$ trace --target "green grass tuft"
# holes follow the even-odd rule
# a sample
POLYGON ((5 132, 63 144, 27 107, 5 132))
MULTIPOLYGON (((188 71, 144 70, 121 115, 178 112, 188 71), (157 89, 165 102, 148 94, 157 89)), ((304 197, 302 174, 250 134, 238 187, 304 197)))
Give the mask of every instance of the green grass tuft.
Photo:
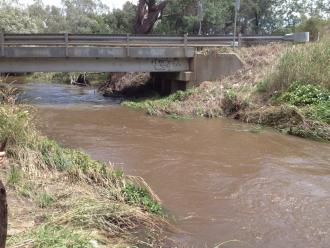
POLYGON ((76 231, 68 227, 63 226, 51 225, 42 225, 34 229, 18 236, 13 236, 9 238, 8 242, 8 246, 14 246, 19 243, 21 247, 27 247, 50 248, 48 247, 57 248, 62 248, 66 247, 75 248, 93 248, 90 238, 88 234, 82 232, 76 231), (20 244, 26 244, 23 246, 20 244))
POLYGON ((132 204, 140 206, 144 206, 147 210, 155 214, 163 214, 163 209, 159 203, 157 201, 153 200, 148 190, 144 188, 131 184, 127 184, 123 189, 123 191, 124 195, 129 203, 132 204))
POLYGON ((15 186, 20 183, 20 182, 22 178, 22 173, 21 169, 18 168, 14 166, 12 166, 9 171, 9 173, 7 177, 7 184, 11 186, 15 186))
POLYGON ((44 192, 37 194, 34 199, 37 204, 40 208, 44 208, 48 207, 54 203, 55 202, 55 198, 49 194, 45 192, 44 192))

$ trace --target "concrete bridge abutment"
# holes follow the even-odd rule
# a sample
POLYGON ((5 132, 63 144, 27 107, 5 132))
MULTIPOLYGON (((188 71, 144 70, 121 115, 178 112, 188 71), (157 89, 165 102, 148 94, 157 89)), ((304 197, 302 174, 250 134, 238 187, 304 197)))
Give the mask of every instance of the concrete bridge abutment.
POLYGON ((177 72, 152 72, 151 75, 152 80, 154 89, 159 92, 163 95, 167 95, 175 92, 179 90, 185 90, 189 88, 198 86, 201 83, 205 81, 211 81, 218 80, 225 77, 233 74, 242 69, 244 65, 243 61, 239 58, 237 54, 233 53, 212 53, 208 54, 198 53, 190 60, 189 65, 189 71, 177 72))

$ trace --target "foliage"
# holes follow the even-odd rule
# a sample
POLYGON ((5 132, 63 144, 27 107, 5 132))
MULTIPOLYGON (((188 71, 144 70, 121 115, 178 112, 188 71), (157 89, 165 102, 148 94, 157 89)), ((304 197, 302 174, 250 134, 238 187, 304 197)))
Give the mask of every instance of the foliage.
MULTIPOLYGON (((0 31, 15 33, 56 33, 60 32, 79 33, 134 33, 133 27, 136 19, 137 5, 127 1, 122 9, 115 9, 111 10, 100 0, 62 0, 62 7, 45 5, 42 0, 36 0, 31 4, 26 6, 18 4, 17 1, 0 0, 0 31)), ((328 0, 303 1, 295 0, 291 1, 281 0, 242 0, 238 21, 239 31, 245 34, 267 34, 277 32, 288 32, 300 30, 312 32, 311 38, 315 37, 315 33, 319 28, 319 19, 325 17, 328 10, 328 0), (306 16, 313 17, 310 21, 306 21, 306 16)), ((221 34, 229 34, 233 33, 234 7, 235 1, 229 0, 168 0, 161 19, 156 24, 153 32, 164 34, 198 34, 200 20, 202 29, 202 34, 206 35, 221 34), (202 13, 198 10, 199 2, 203 4, 202 13)))
POLYGON ((303 114, 308 118, 312 120, 318 121, 330 124, 330 91, 326 89, 316 85, 306 84, 302 84, 298 82, 294 82, 287 91, 284 92, 276 99, 280 102, 286 102, 295 106, 302 107, 303 114))
POLYGON ((129 203, 134 204, 141 205, 145 207, 149 211, 156 214, 162 214, 163 210, 161 206, 157 201, 153 200, 149 192, 144 188, 142 188, 133 184, 127 184, 123 189, 123 191, 124 195, 129 203))
POLYGON ((327 90, 319 86, 310 84, 303 84, 299 82, 294 82, 289 88, 289 89, 282 94, 278 99, 280 101, 284 101, 296 106, 299 106, 315 104, 320 104, 326 102, 330 102, 330 92, 327 90))
POLYGON ((330 124, 330 101, 326 101, 328 102, 323 102, 315 104, 314 104, 306 109, 306 116, 311 119, 317 120, 325 123, 330 124))
POLYGON ((14 5, 10 2, 4 1, 0 1, 0 32, 3 33, 34 33, 38 32, 38 28, 35 19, 29 15, 27 9, 23 9, 19 7, 14 5))
POLYGON ((319 17, 312 17, 310 18, 305 20, 297 27, 297 31, 305 32, 309 32, 310 34, 310 40, 312 41, 316 41, 320 38, 325 35, 325 27, 330 24, 329 23, 323 19, 319 17))

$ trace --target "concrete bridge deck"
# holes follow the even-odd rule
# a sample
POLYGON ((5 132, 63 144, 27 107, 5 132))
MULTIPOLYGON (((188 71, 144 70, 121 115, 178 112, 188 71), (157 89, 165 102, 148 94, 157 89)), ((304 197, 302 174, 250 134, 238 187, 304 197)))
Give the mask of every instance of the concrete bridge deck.
MULTIPOLYGON (((0 34, 0 73, 21 72, 141 72, 160 73, 167 82, 185 82, 185 86, 191 83, 198 83, 202 81, 215 79, 229 74, 241 68, 243 64, 235 54, 205 55, 198 53, 198 47, 208 47, 229 46, 234 44, 231 36, 140 36, 118 35, 86 35, 64 34, 0 34)), ((307 41, 306 33, 300 33, 289 36, 254 36, 238 37, 237 43, 257 41, 261 42, 278 41, 307 41)), ((182 83, 178 87, 182 89, 182 83)))

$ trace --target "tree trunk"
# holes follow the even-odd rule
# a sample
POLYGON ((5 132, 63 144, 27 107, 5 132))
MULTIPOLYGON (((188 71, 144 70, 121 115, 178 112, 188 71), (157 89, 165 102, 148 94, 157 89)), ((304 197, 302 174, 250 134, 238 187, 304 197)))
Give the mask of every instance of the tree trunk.
POLYGON ((147 34, 151 32, 154 25, 157 21, 161 19, 163 10, 166 6, 167 2, 166 1, 159 3, 161 4, 156 4, 155 0, 140 0, 138 6, 138 8, 136 20, 134 27, 135 33, 138 34, 147 34))

